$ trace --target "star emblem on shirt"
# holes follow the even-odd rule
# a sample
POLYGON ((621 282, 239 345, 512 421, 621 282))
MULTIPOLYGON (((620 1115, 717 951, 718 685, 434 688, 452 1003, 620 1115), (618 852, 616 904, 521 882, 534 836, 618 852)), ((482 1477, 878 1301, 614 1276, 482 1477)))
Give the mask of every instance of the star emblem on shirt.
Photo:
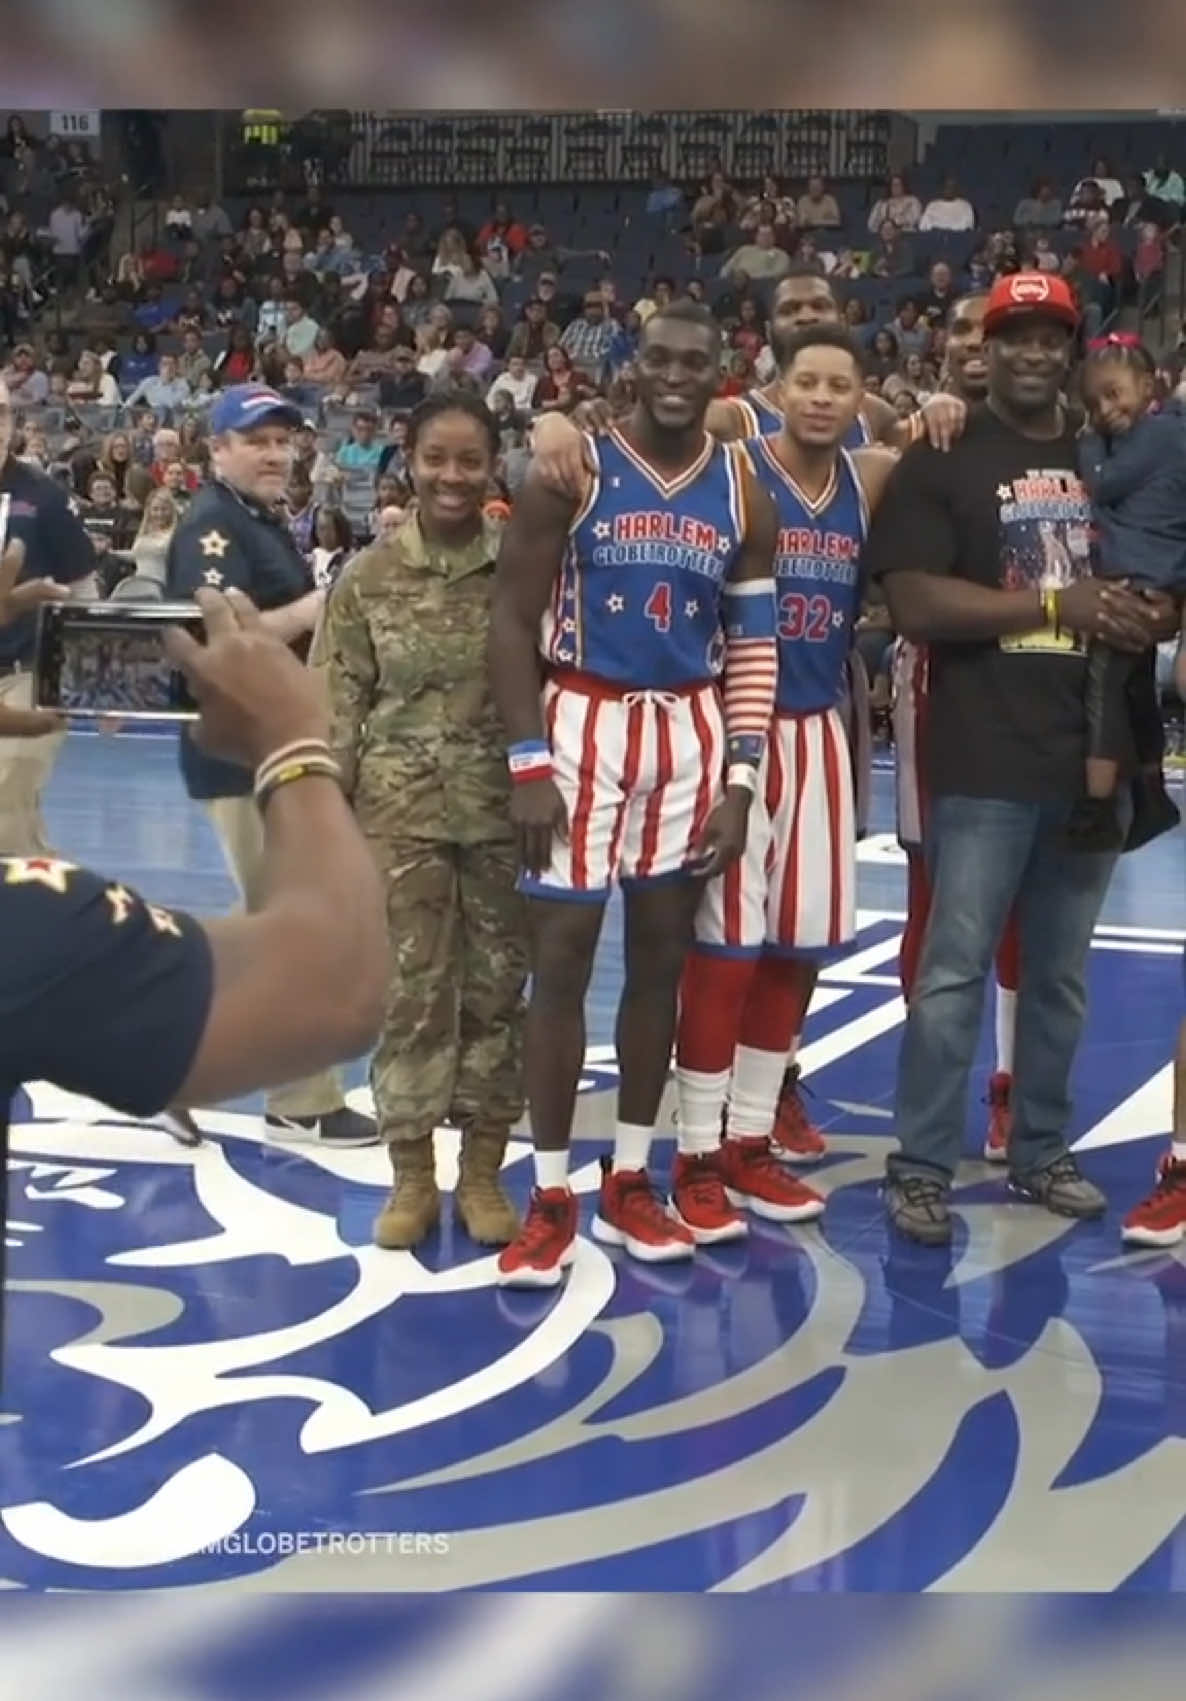
POLYGON ((689 599, 684 606, 684 612, 686 617, 691 618, 695 617, 699 611, 699 604, 697 599, 689 599))
POLYGON ((225 534, 217 530, 211 530, 206 533, 198 540, 203 556, 221 559, 225 556, 230 540, 225 534))
POLYGON ((610 538, 612 528, 609 522, 605 521, 595 522, 593 529, 595 537, 602 540, 610 538))
POLYGON ((1011 485, 1003 483, 997 486, 996 493, 1000 501, 1007 501, 1011 498, 1013 493, 1011 485))
POLYGON ((832 613, 832 624, 835 629, 841 629, 846 621, 842 611, 838 610, 832 613))
POLYGON ((9 885, 40 884, 60 895, 66 895, 69 874, 75 870, 77 865, 49 858, 13 858, 8 863, 4 882, 9 885))
POLYGON ((615 489, 620 488, 621 480, 619 476, 616 475, 611 477, 610 481, 610 486, 615 489))
POLYGON ((224 581, 224 577, 220 570, 214 568, 204 570, 203 577, 203 581, 205 585, 216 588, 222 585, 224 581))
POLYGON ((568 635, 576 632, 576 623, 574 619, 570 618, 566 618, 561 623, 561 630, 568 635))
POLYGON ((613 593, 607 599, 606 606, 611 613, 623 612, 625 605, 625 598, 619 594, 613 593))
POLYGON ((575 653, 571 647, 567 646, 561 646, 556 649, 555 654, 557 662, 572 662, 575 658, 575 653))

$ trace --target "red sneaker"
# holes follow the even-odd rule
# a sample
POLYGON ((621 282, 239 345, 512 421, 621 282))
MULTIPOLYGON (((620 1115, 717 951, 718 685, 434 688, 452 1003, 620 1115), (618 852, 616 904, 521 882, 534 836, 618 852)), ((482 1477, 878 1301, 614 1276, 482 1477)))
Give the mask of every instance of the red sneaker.
POLYGON ((606 1244, 621 1246, 632 1256, 646 1262, 662 1262, 691 1257, 696 1247, 692 1232, 665 1209, 655 1194, 645 1170, 615 1172, 608 1157, 601 1158, 602 1179, 598 1211, 592 1223, 593 1237, 606 1244))
POLYGON ((817 1162, 827 1153, 826 1140, 812 1122, 802 1102, 801 1092, 804 1088, 798 1064, 789 1069, 784 1077, 770 1148, 775 1158, 782 1162, 801 1165, 817 1162))
POLYGON ((732 1207, 726 1194, 721 1165, 722 1154, 718 1151, 706 1154, 677 1153, 673 1174, 670 1206, 674 1216, 689 1230, 696 1244, 709 1244, 736 1240, 747 1236, 748 1226, 743 1217, 732 1207))
POLYGON ((986 1102, 990 1109, 988 1128, 983 1153, 985 1160, 992 1163, 1006 1163, 1008 1159, 1008 1146, 1013 1124, 1012 1096, 1013 1078, 1011 1074, 997 1071, 990 1079, 986 1102))
POLYGON ((516 1239, 500 1253, 497 1268, 497 1280, 500 1287, 549 1288, 560 1284, 565 1269, 573 1263, 578 1215, 576 1198, 567 1187, 533 1190, 528 1211, 516 1239))
POLYGON ((1164 1247, 1178 1244, 1186 1238, 1186 1162, 1175 1162, 1168 1153, 1158 1167, 1158 1182, 1153 1192, 1129 1213, 1122 1226, 1122 1239, 1125 1243, 1150 1247, 1164 1247))
POLYGON ((774 1157, 767 1139, 729 1139, 723 1148, 722 1161, 727 1197, 733 1205, 750 1210, 756 1215, 770 1221, 791 1223, 815 1220, 825 1211, 825 1200, 787 1171, 774 1157))

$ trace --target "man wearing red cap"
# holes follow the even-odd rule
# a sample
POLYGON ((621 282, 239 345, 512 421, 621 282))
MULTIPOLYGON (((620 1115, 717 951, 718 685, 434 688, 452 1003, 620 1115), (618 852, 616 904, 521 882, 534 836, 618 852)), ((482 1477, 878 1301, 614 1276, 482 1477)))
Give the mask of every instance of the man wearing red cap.
POLYGON ((1113 853, 1077 853, 1064 845, 1065 824, 1081 789, 1085 742, 1084 692, 1087 639, 1139 651, 1157 640, 1157 614, 1129 590, 1091 576, 1091 503, 1076 470, 1075 438, 1060 400, 1072 363, 1080 318, 1073 293, 1061 277, 1023 272, 997 280, 984 310, 987 404, 971 411, 965 432, 945 455, 922 443, 908 451, 891 478, 867 543, 867 569, 882 582, 896 631, 929 647, 931 712, 924 759, 930 804, 925 847, 932 883, 931 911, 904 1034, 895 1113, 900 1150, 889 1157, 886 1194, 891 1221, 909 1238, 939 1246, 951 1240, 950 1191, 962 1148, 968 1081, 978 1042, 985 983, 1006 916, 1016 908, 1024 969, 1019 998, 1009 1176, 1012 1191, 1061 1215, 1087 1219, 1104 1213, 1105 1197, 1080 1172, 1066 1145, 1070 1070, 1084 1024, 1086 955, 1116 859, 1113 853))

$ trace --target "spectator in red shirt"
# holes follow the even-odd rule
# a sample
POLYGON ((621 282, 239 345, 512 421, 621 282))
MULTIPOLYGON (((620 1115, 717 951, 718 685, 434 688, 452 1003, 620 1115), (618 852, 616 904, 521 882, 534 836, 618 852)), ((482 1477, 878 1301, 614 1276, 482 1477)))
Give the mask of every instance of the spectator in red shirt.
POLYGON ((1082 250, 1081 263, 1084 269, 1096 277, 1109 282, 1115 287, 1124 273, 1124 256, 1112 239, 1110 221, 1105 217, 1097 220, 1091 225, 1088 242, 1082 250))
POLYGON ((513 260, 526 246, 528 239, 527 227, 513 218, 509 205, 503 200, 495 205, 493 216, 479 230, 477 240, 478 255, 484 255, 487 248, 496 243, 505 248, 513 260))
POLYGON ((727 375, 723 378, 717 393, 721 398, 729 398, 742 395, 756 386, 758 381, 754 368, 753 358, 738 347, 729 359, 727 375))
POLYGON ((730 339, 733 348, 746 356, 751 364, 756 361, 765 341, 763 326, 756 302, 751 298, 745 297, 739 303, 739 322, 730 339))

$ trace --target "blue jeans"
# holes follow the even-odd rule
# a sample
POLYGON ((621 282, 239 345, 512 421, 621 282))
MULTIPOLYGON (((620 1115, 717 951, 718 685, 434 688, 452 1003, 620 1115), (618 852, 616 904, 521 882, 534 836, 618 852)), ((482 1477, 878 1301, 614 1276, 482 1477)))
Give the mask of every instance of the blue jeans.
POLYGON ((932 905, 900 1056, 895 1115, 901 1150, 888 1158, 888 1174, 952 1177, 960 1159, 966 1115, 968 1080, 979 1038, 986 982, 1008 914, 1016 904, 1020 934, 1020 983, 1017 1010, 1010 1168, 1019 1176, 1045 1167, 1063 1155, 1070 1113, 1069 1078, 1086 1014, 1086 965, 1092 934, 1117 860, 1115 854, 1089 854, 1065 849, 1060 838, 1071 806, 1065 801, 1037 804, 944 795, 933 801, 926 850, 932 880, 932 905))

